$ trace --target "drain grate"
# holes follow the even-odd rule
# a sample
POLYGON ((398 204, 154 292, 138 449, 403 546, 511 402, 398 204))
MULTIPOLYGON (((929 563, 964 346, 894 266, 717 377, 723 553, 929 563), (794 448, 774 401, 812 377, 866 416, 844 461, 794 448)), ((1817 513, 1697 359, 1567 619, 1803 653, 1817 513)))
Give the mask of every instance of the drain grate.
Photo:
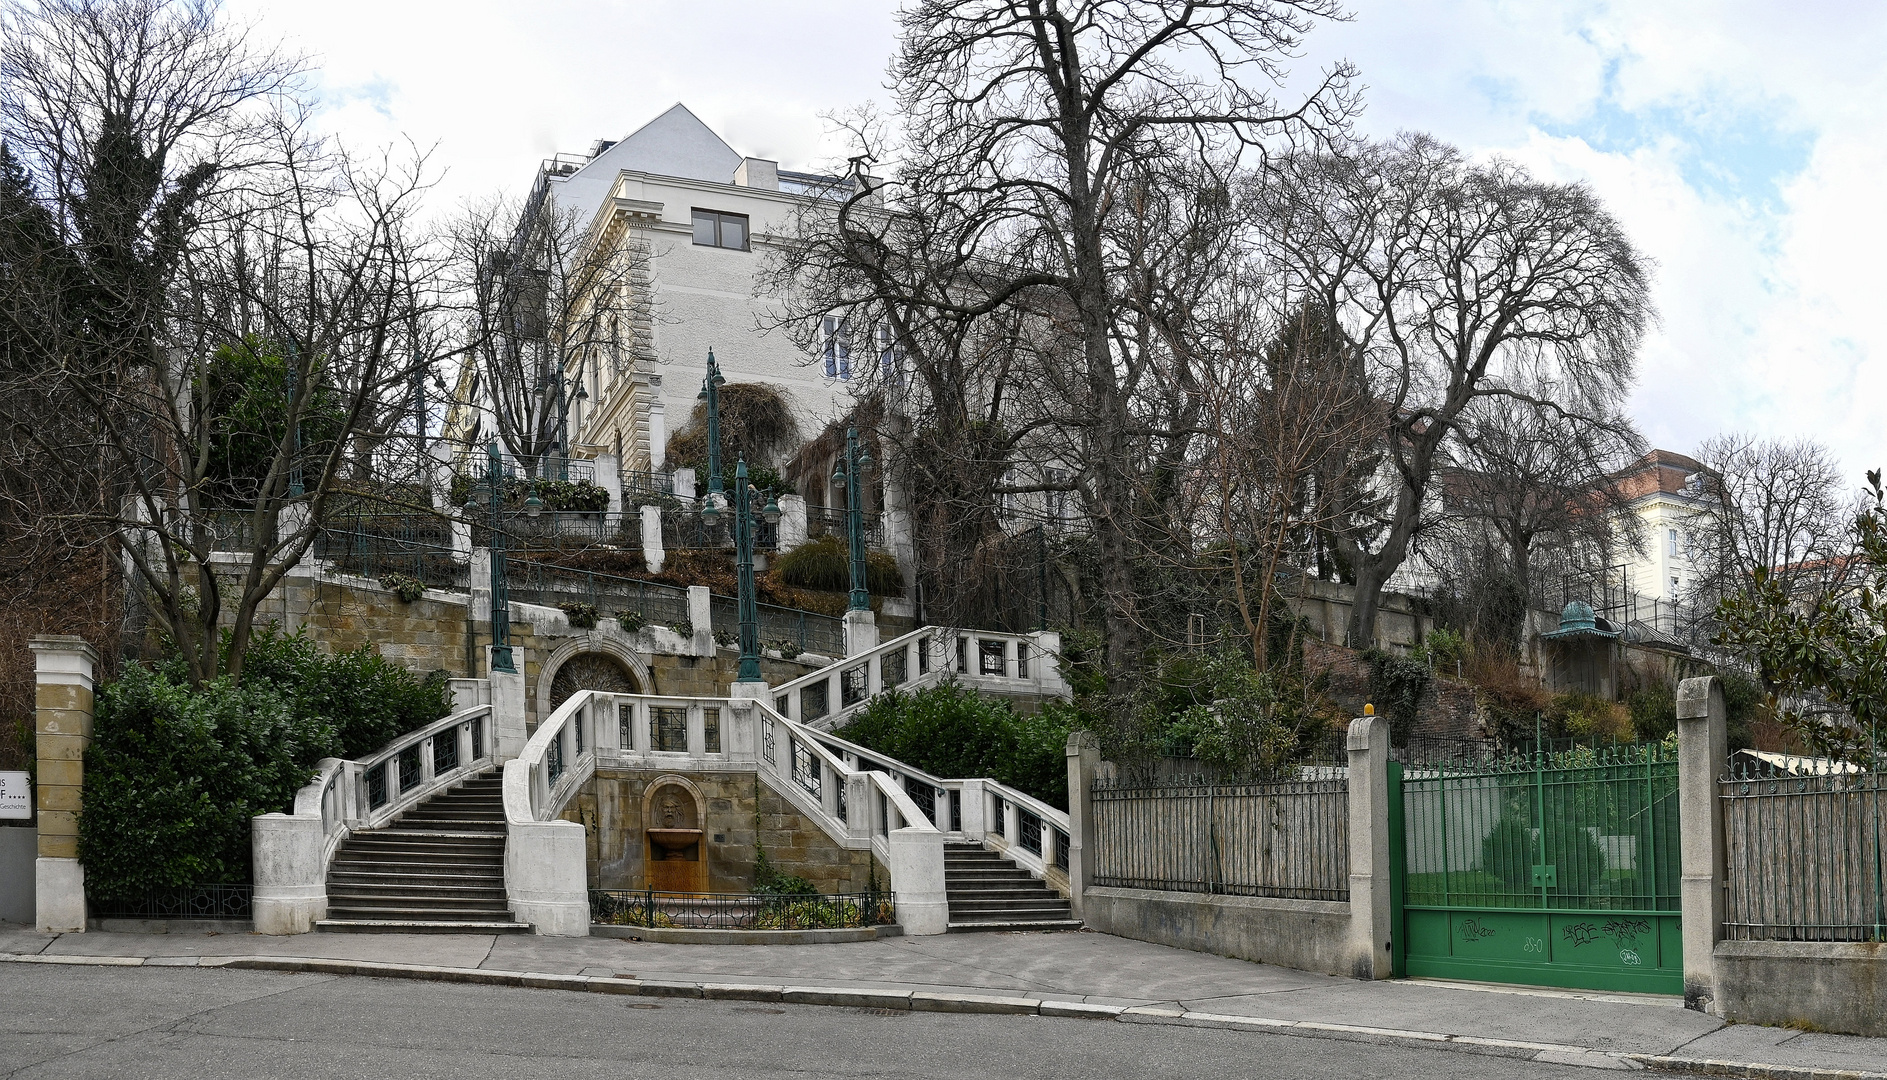
POLYGON ((857 1012, 868 1015, 893 1017, 910 1015, 909 1010, 902 1010, 887 1008, 861 1007, 856 1009, 857 1012))

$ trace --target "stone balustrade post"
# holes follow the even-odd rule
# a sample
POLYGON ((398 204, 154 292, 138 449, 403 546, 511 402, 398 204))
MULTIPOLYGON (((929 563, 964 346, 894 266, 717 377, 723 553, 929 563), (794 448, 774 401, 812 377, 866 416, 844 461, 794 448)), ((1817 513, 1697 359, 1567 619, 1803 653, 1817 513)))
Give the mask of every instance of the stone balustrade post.
POLYGON ((949 909, 945 882, 943 834, 933 829, 908 826, 888 832, 890 885, 895 895, 896 919, 908 936, 943 934, 948 931, 949 909))
POLYGON ((692 633, 693 655, 711 658, 716 655, 716 646, 713 636, 711 594, 707 586, 688 586, 687 602, 692 633))
POLYGON ((1099 742, 1092 732, 1077 731, 1070 734, 1065 745, 1068 775, 1069 817, 1069 865, 1063 868, 1067 873, 1074 917, 1082 918, 1085 890, 1093 883, 1094 831, 1092 789, 1099 767, 1099 742))
POLYGON ((32 637, 27 644, 35 659, 36 687, 35 701, 37 836, 35 871, 35 928, 43 932, 82 932, 87 928, 83 869, 78 858, 78 826, 83 800, 84 754, 92 739, 95 710, 95 679, 99 657, 95 650, 80 637, 61 635, 32 637))
POLYGON ((659 505, 645 504, 639 508, 642 550, 648 573, 660 573, 665 564, 665 551, 662 533, 662 509, 659 505))
POLYGON ((1711 676, 1681 680, 1676 705, 1678 736, 1678 802, 1684 995, 1686 1008, 1710 1013, 1718 1000, 1714 958, 1725 915, 1725 842, 1718 778, 1728 759, 1727 710, 1720 679, 1711 676))
POLYGON ((1349 886, 1351 914, 1349 948, 1352 974, 1359 979, 1386 979, 1393 975, 1392 935, 1401 931, 1392 925, 1391 839, 1388 776, 1391 734, 1387 719, 1370 715, 1352 720, 1347 737, 1350 862, 1349 886))
POLYGON ((491 721, 496 761, 503 762, 511 760, 521 754, 528 739, 526 700, 521 649, 513 645, 515 672, 494 671, 492 664, 492 647, 487 644, 484 648, 492 706, 491 721))
POLYGON ((875 649, 879 643, 879 635, 874 613, 869 610, 857 611, 848 609, 843 616, 843 629, 846 656, 850 657, 875 649))
POLYGON ((804 497, 795 494, 780 496, 777 501, 781 511, 781 518, 778 524, 778 550, 782 553, 789 552, 806 542, 808 534, 808 522, 807 505, 804 497))

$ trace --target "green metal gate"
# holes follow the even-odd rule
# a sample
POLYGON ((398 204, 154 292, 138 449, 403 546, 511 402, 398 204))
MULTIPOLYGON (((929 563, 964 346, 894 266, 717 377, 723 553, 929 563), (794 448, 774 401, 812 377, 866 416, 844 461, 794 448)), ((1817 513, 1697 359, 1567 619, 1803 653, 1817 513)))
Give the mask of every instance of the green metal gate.
POLYGON ((1391 855, 1400 932, 1394 937, 1397 974, 1562 987, 1678 994, 1682 992, 1676 757, 1674 745, 1643 745, 1537 751, 1492 759, 1430 761, 1390 766, 1392 829, 1399 843, 1391 855))

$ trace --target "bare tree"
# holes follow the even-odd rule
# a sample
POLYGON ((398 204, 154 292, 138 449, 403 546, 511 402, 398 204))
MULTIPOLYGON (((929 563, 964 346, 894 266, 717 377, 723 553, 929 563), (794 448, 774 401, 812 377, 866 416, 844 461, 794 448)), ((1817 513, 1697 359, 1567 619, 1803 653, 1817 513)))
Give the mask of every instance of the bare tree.
MULTIPOLYGON (((863 167, 885 148, 863 141, 851 193, 806 259, 831 271, 794 313, 800 318, 849 310, 863 327, 883 322, 903 337, 914 384, 950 422, 918 429, 930 458, 964 463, 944 484, 961 488, 964 503, 1064 489, 1078 497, 1092 529, 1091 572, 1106 614, 1108 662, 1115 670, 1132 670, 1149 638, 1137 566, 1156 542, 1144 525, 1163 518, 1196 426, 1185 412, 1198 401, 1185 390, 1184 288, 1201 274, 1163 274, 1199 236, 1192 228, 1224 203, 1224 179, 1243 149, 1342 126, 1353 106, 1348 65, 1336 65, 1302 100, 1281 105, 1274 93, 1311 26, 1340 12, 1330 0, 1208 0, 1183 6, 1134 0, 983 0, 969 4, 927 0, 901 14, 901 48, 892 68, 901 126, 895 175, 887 185, 871 185, 863 167), (1052 451, 1018 462, 1015 451, 1038 437, 1052 451)), ((972 504, 950 526, 960 533, 980 520, 972 504)))
POLYGON ((1734 432, 1709 438, 1700 446, 1697 456, 1707 469, 1697 488, 1708 506, 1685 531, 1685 546, 1698 577, 1688 591, 1706 601, 1743 591, 1761 568, 1772 584, 1795 596, 1818 590, 1838 591, 1848 572, 1853 522, 1863 503, 1842 483, 1839 465, 1825 447, 1810 439, 1768 440, 1734 432))
POLYGON ((496 199, 468 206, 452 228, 457 282, 467 306, 462 328, 471 362, 477 365, 494 435, 528 470, 570 454, 569 417, 572 401, 589 396, 584 383, 605 370, 619 376, 636 366, 654 363, 653 344, 646 331, 650 322, 647 243, 603 213, 588 223, 576 208, 559 206, 542 185, 524 201, 496 199))
POLYGON ((308 550, 330 504, 371 466, 373 444, 417 373, 429 367, 435 267, 414 217, 423 191, 423 159, 360 164, 308 135, 293 62, 253 46, 207 2, 50 0, 9 10, 0 55, 0 128, 31 180, 32 242, 7 251, 8 261, 46 272, 6 274, 9 364, 0 393, 9 450, 36 462, 44 489, 98 492, 37 516, 34 526, 116 541, 160 629, 181 651, 195 680, 238 675, 259 604, 308 550), (25 409, 59 409, 56 425, 25 409), (226 667, 218 638, 231 632, 226 667))
MULTIPOLYGON (((1472 563, 1463 557, 1490 540, 1502 554, 1523 611, 1545 597, 1545 573, 1599 572, 1620 546, 1636 546, 1641 542, 1638 517, 1626 512, 1625 499, 1610 478, 1642 450, 1642 440, 1624 415, 1576 416, 1519 398, 1495 396, 1480 399, 1463 413, 1452 449, 1452 464, 1437 472, 1442 489, 1442 522, 1431 529, 1430 547, 1451 549, 1445 564, 1457 568, 1472 563)), ((1518 645, 1520 626, 1512 625, 1503 636, 1502 645, 1518 645)))
POLYGON ((1348 631, 1352 642, 1372 642, 1382 590, 1411 551, 1443 453, 1477 400, 1505 397, 1594 421, 1614 413, 1632 375, 1636 349, 1652 317, 1647 268, 1616 221, 1585 186, 1541 183, 1511 162, 1469 163, 1453 148, 1419 134, 1335 154, 1310 151, 1282 155, 1265 171, 1256 193, 1262 232, 1272 241, 1288 292, 1329 309, 1364 368, 1386 421, 1379 438, 1386 465, 1377 481, 1386 508, 1380 517, 1338 535, 1339 554, 1354 574, 1356 593, 1348 631))

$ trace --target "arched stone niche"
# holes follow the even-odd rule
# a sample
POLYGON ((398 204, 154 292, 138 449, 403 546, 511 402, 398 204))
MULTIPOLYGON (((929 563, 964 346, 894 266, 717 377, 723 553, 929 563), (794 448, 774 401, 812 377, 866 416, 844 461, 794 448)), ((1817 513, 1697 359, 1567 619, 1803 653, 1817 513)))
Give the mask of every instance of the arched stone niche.
POLYGON ((706 800, 699 787, 685 777, 666 774, 650 782, 644 792, 642 810, 645 887, 660 892, 699 893, 706 891, 708 876, 706 834, 706 800))
POLYGON ((646 660, 621 642, 605 635, 592 633, 565 642, 546 656, 537 678, 536 695, 536 715, 539 720, 547 717, 572 694, 582 690, 600 690, 622 693, 649 693, 653 691, 653 680, 646 660))

